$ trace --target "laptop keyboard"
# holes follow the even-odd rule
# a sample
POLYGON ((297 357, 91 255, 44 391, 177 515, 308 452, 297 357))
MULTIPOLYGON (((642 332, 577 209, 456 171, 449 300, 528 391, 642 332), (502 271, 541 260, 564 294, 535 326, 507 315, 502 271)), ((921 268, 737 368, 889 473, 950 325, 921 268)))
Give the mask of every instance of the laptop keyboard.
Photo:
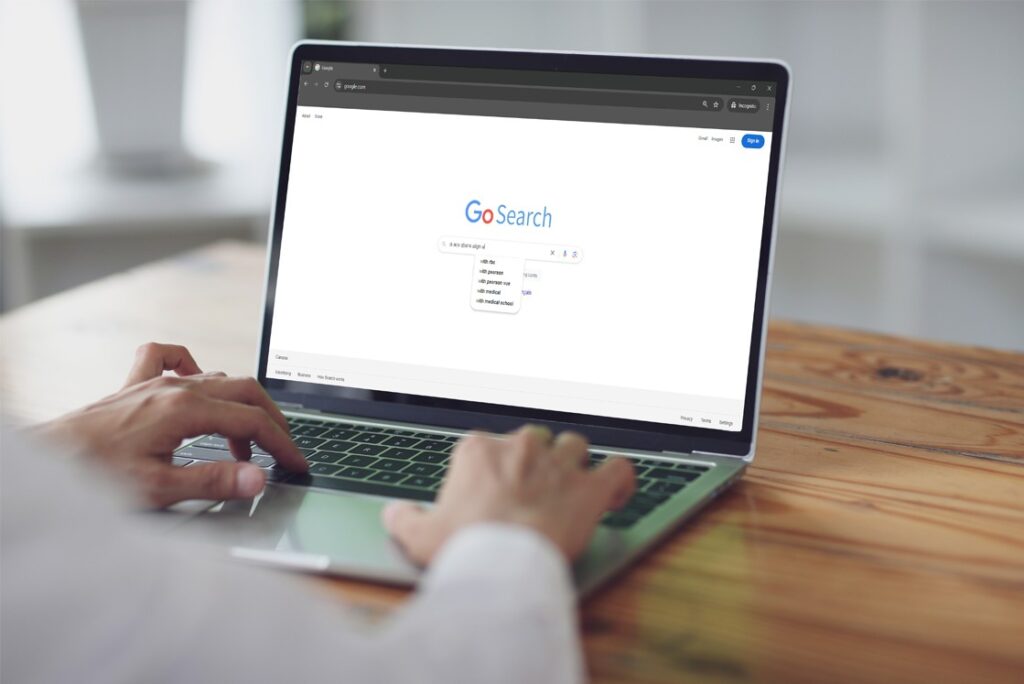
MULTIPOLYGON (((449 456, 459 437, 405 429, 340 423, 308 418, 288 417, 294 442, 310 464, 308 475, 293 474, 279 467, 271 456, 260 447, 253 445, 251 462, 264 469, 269 481, 424 501, 434 501, 448 468, 449 456)), ((637 492, 622 509, 606 514, 600 524, 615 528, 630 528, 709 470, 710 466, 692 463, 673 463, 651 459, 633 459, 637 480, 637 492)), ((187 466, 196 461, 234 461, 229 449, 227 439, 218 435, 209 435, 179 449, 173 457, 174 466, 187 466)), ((609 457, 607 453, 591 452, 591 464, 596 466, 609 457)))

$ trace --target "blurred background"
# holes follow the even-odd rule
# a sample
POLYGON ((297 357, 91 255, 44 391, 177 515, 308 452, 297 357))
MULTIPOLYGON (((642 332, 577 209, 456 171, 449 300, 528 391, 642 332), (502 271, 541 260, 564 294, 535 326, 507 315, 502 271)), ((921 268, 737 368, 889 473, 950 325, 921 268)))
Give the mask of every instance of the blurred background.
POLYGON ((242 0, 0 0, 0 247, 3 308, 8 309, 132 266, 223 238, 264 241, 276 171, 288 51, 301 37, 432 44, 782 58, 793 68, 794 88, 773 303, 773 316, 1019 350, 1024 344, 1024 2, 524 2, 242 0))

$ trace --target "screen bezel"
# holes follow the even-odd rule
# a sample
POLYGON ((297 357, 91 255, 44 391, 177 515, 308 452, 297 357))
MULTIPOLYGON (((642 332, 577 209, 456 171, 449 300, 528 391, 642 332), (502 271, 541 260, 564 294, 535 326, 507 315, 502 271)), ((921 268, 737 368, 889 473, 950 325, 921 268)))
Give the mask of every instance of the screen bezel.
POLYGON ((767 61, 718 60, 674 57, 411 47, 341 43, 301 42, 292 51, 276 201, 271 218, 265 297, 257 378, 276 401, 322 411, 366 418, 501 432, 511 430, 526 422, 548 425, 555 431, 571 429, 584 433, 592 442, 604 445, 656 451, 691 452, 696 451, 744 456, 752 452, 761 373, 761 349, 772 248, 784 124, 790 83, 788 70, 782 63, 767 61), (760 81, 772 81, 777 84, 756 293, 749 348, 746 391, 741 431, 730 431, 561 412, 267 378, 268 357, 296 113, 302 62, 308 60, 327 62, 386 63, 457 67, 471 67, 760 81))

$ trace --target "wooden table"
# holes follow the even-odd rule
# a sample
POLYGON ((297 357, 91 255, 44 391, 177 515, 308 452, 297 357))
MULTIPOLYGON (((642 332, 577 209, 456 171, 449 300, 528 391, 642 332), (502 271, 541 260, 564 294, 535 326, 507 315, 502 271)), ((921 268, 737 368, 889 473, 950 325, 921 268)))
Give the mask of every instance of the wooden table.
MULTIPOLYGON (((823 682, 886 681, 1024 682, 1024 354, 954 346, 777 321, 771 325, 758 456, 744 480, 612 586, 586 603, 581 610, 588 665, 596 681, 823 682)), ((94 283, 13 312, 0 321, 2 409, 29 421, 48 418, 117 388, 138 344, 152 339, 188 344, 203 367, 247 374, 254 368, 265 252, 259 246, 225 243, 94 283)), ((353 582, 329 581, 329 587, 373 611, 385 611, 405 597, 402 591, 353 582)))

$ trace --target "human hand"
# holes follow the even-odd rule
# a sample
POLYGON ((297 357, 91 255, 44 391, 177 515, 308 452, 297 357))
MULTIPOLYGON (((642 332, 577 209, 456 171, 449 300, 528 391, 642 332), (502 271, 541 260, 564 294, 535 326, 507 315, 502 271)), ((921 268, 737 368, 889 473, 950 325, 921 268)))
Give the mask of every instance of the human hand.
POLYGON ((244 462, 251 457, 250 442, 255 441, 287 468, 304 473, 309 466, 290 439, 287 421, 259 384, 253 378, 230 378, 222 373, 202 373, 186 347, 152 343, 140 347, 125 386, 118 393, 39 427, 40 434, 81 450, 117 476, 125 477, 146 504, 158 507, 189 499, 251 498, 262 490, 266 479, 260 468, 244 462), (184 468, 171 466, 171 455, 184 439, 209 433, 221 433, 229 439, 230 451, 238 461, 197 464, 184 468), (162 375, 166 370, 174 371, 178 377, 162 375))
POLYGON ((384 525, 416 563, 427 564, 453 534, 460 529, 479 522, 506 522, 532 528, 549 539, 571 560, 585 549, 600 518, 607 510, 623 506, 635 491, 633 467, 625 458, 613 458, 592 470, 587 470, 588 446, 583 437, 572 433, 562 433, 553 442, 550 431, 533 426, 527 426, 505 437, 472 433, 455 446, 448 474, 433 508, 424 509, 405 501, 391 503, 383 512, 384 525))

